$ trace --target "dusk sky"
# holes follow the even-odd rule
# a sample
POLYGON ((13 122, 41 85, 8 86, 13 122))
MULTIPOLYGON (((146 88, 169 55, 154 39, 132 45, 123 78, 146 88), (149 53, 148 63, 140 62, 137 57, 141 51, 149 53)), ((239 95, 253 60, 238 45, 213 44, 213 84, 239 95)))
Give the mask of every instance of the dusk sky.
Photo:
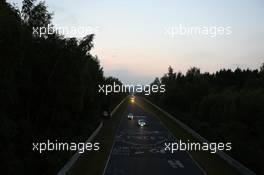
MULTIPOLYGON (((49 11, 54 12, 53 24, 57 26, 88 26, 98 28, 94 42, 95 46, 92 53, 98 56, 103 67, 106 75, 111 75, 120 79, 123 83, 130 84, 147 84, 153 81, 154 77, 160 77, 166 72, 169 65, 173 67, 175 71, 180 71, 185 73, 187 69, 193 66, 200 67, 202 72, 214 72, 222 68, 229 68, 233 69, 237 67, 254 69, 259 68, 264 61, 264 25, 263 21, 264 17, 264 0, 227 0, 217 1, 205 0, 203 1, 191 0, 180 1, 176 0, 148 0, 144 1, 136 0, 98 0, 94 1, 76 0, 65 0, 61 1, 55 0, 46 0, 49 11), (215 26, 226 27, 230 27, 232 32, 230 35, 222 35, 214 37, 207 35, 181 35, 171 36, 166 33, 166 29, 180 25, 187 26, 201 26, 210 27, 215 26)), ((15 3, 21 8, 21 0, 9 0, 8 2, 15 3)))

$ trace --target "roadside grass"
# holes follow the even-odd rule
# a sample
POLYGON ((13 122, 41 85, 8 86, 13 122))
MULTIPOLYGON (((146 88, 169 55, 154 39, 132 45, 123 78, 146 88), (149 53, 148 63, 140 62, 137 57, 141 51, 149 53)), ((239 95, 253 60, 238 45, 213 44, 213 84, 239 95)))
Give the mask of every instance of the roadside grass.
POLYGON ((123 103, 118 108, 110 119, 104 119, 102 128, 98 134, 92 142, 99 142, 100 144, 100 149, 101 150, 97 151, 86 152, 80 156, 80 157, 66 175, 102 175, 103 172, 111 150, 112 145, 114 141, 114 138, 120 122, 122 115, 127 107, 128 101, 126 98, 123 103))
MULTIPOLYGON (((207 174, 208 175, 238 175, 240 174, 235 168, 231 166, 217 155, 218 154, 211 154, 210 152, 204 151, 189 151, 189 152, 192 157, 203 169, 207 174)), ((147 111, 153 114, 160 119, 163 123, 171 132, 176 138, 186 142, 187 142, 188 139, 190 142, 199 142, 198 140, 176 123, 168 117, 161 111, 143 99, 142 98, 144 97, 137 97, 136 104, 137 105, 147 111)))

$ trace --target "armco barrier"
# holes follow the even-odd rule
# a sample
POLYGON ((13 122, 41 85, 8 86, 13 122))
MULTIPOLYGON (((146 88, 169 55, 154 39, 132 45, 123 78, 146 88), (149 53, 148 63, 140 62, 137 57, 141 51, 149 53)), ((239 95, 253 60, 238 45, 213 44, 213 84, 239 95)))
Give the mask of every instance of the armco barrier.
MULTIPOLYGON (((242 175, 256 175, 256 173, 255 173, 243 165, 239 162, 228 155, 225 152, 221 151, 217 151, 217 153, 216 154, 224 160, 230 165, 237 169, 242 175)), ((155 107, 179 125, 184 129, 195 137, 198 141, 203 142, 209 143, 209 141, 204 138, 188 126, 185 124, 181 122, 181 121, 174 117, 170 114, 162 109, 145 98, 141 98, 143 99, 147 102, 155 107)))
MULTIPOLYGON (((57 174, 58 175, 66 175, 66 174, 73 165, 79 158, 81 154, 77 151, 70 159, 62 168, 57 174)), ((103 121, 102 120, 97 128, 87 140, 85 143, 91 142, 97 134, 98 134, 101 129, 103 125, 103 121)), ((115 112, 124 101, 127 98, 125 98, 112 110, 111 114, 112 116, 115 112)))
MULTIPOLYGON (((71 158, 62 168, 57 174, 58 175, 66 175, 66 174, 75 162, 77 161, 81 154, 77 151, 71 158)), ((99 132, 103 125, 103 124, 102 120, 97 128, 87 140, 85 143, 91 142, 94 138, 99 132)))
MULTIPOLYGON (((102 175, 104 175, 106 171, 107 166, 109 162, 112 151, 114 146, 114 141, 111 148, 111 149, 108 155, 107 161, 106 161, 102 175)), ((124 98, 120 104, 115 108, 116 109, 124 102, 127 97, 125 98, 124 98)), ((119 125, 116 131, 116 133, 121 124, 121 120, 120 119, 119 125)), ((114 110, 112 111, 115 112, 114 110)))

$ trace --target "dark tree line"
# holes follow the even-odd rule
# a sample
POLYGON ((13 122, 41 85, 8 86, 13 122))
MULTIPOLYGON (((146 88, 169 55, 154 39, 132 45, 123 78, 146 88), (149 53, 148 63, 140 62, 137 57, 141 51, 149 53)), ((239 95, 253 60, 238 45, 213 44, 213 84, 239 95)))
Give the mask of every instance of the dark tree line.
POLYGON ((55 152, 39 154, 32 151, 32 142, 45 141, 48 139, 57 139, 61 141, 85 141, 98 124, 100 120, 101 110, 102 103, 107 103, 112 107, 121 100, 122 94, 105 97, 98 93, 98 84, 102 84, 109 81, 115 81, 120 83, 117 79, 104 77, 102 68, 97 57, 90 54, 93 44, 94 34, 88 35, 80 40, 73 38, 69 38, 56 34, 41 36, 33 35, 33 27, 46 27, 51 24, 52 14, 48 12, 46 5, 42 2, 36 3, 35 0, 24 0, 21 12, 15 7, 4 1, 0 1, 0 133, 1 137, 0 148, 2 164, 5 170, 5 174, 55 174, 68 159, 71 153, 59 152, 55 152))
POLYGON ((264 173, 264 170, 261 161, 264 156, 264 86, 264 63, 259 70, 242 70, 238 68, 233 71, 229 69, 223 69, 214 73, 201 73, 199 69, 194 67, 189 69, 185 75, 180 72, 176 73, 170 66, 168 72, 163 77, 154 79, 153 84, 166 84, 166 92, 161 94, 153 94, 150 98, 165 109, 173 114, 190 126, 199 133, 210 141, 231 141, 233 144, 233 149, 231 155, 259 174, 264 173))

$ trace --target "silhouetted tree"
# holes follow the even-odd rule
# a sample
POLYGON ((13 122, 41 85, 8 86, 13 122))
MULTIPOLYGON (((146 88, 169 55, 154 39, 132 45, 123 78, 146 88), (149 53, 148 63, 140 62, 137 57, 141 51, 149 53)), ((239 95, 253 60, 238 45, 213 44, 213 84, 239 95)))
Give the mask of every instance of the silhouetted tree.
MULTIPOLYGON (((257 160, 263 158, 264 131, 263 127, 264 123, 264 75, 263 77, 264 63, 259 70, 242 70, 238 68, 233 71, 229 69, 222 69, 212 74, 208 73, 201 73, 199 68, 194 67, 187 70, 186 74, 174 73, 172 67, 169 67, 168 72, 161 79, 161 83, 166 85, 166 93, 151 94, 150 99, 161 106, 168 111, 172 113, 195 130, 211 141, 217 141, 221 142, 226 141, 233 143, 233 150, 230 154, 256 172, 261 174, 264 170, 257 160), (247 144, 245 144, 244 140, 247 140, 247 144)), ((154 84, 157 80, 155 78, 154 84)))
MULTIPOLYGON (((98 57, 89 53, 93 46, 93 34, 88 35, 80 40, 73 38, 68 38, 55 34, 50 35, 46 34, 44 38, 33 34, 33 27, 46 27, 50 24, 52 26, 51 20, 52 14, 47 10, 47 6, 42 1, 36 4, 35 0, 24 0, 21 14, 16 8, 1 0, 0 17, 0 117, 0 132, 1 140, 0 149, 2 159, 5 160, 2 165, 5 169, 5 174, 17 174, 18 172, 22 174, 55 174, 58 170, 69 158, 70 154, 63 152, 52 152, 41 154, 32 151, 32 142, 38 142, 57 139, 66 142, 85 141, 90 134, 95 128, 99 124, 101 111, 101 106, 104 101, 104 97, 98 94, 98 85, 108 81, 103 74, 103 69, 100 65, 98 57)), ((112 97, 110 106, 113 107, 123 96, 121 93, 112 97)))

